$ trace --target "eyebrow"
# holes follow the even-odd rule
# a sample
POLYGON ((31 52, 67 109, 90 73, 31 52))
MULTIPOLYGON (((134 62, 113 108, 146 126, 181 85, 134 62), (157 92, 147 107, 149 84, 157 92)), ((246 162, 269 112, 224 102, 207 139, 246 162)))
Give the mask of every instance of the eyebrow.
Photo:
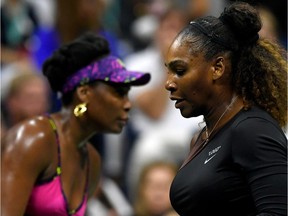
POLYGON ((175 60, 170 62, 167 64, 168 63, 163 64, 166 66, 164 67, 171 68, 172 68, 178 65, 180 65, 187 64, 181 60, 175 60))

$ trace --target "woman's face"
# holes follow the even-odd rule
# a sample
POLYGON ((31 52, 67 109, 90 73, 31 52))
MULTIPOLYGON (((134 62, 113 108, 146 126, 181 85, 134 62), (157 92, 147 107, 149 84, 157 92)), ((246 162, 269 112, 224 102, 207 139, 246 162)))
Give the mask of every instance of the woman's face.
POLYGON ((94 85, 90 87, 91 91, 87 105, 88 113, 87 111, 88 119, 92 119, 91 123, 95 129, 99 132, 105 132, 120 133, 126 124, 128 120, 128 113, 131 108, 131 104, 128 98, 128 93, 131 87, 127 85, 113 84, 107 83, 99 81, 94 85))
POLYGON ((212 80, 213 71, 213 67, 212 63, 208 61, 204 58, 202 53, 193 56, 189 53, 189 49, 194 48, 181 43, 179 38, 173 42, 168 51, 166 57, 165 62, 168 72, 167 81, 165 87, 170 93, 170 99, 175 101, 175 107, 180 110, 182 116, 186 118, 199 116, 208 112, 207 103, 211 97, 213 78, 212 80))
POLYGON ((142 186, 142 193, 144 197, 145 205, 147 209, 151 214, 152 215, 159 215, 164 212, 172 208, 171 207, 169 196, 169 190, 172 182, 175 175, 174 171, 167 167, 160 166, 156 166, 149 171, 145 177, 144 183, 142 186))

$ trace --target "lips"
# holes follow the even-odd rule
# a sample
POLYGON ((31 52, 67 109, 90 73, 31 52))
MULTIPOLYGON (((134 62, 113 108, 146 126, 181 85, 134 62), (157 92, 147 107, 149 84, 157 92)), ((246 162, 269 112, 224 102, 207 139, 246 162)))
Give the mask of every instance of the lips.
POLYGON ((180 108, 183 101, 184 103, 184 100, 182 99, 180 100, 176 100, 175 104, 175 108, 180 108))
POLYGON ((180 108, 182 103, 184 102, 184 99, 172 96, 170 96, 170 100, 175 101, 176 101, 175 104, 175 108, 180 108))
POLYGON ((129 119, 130 118, 122 118, 118 120, 121 124, 126 125, 129 119))

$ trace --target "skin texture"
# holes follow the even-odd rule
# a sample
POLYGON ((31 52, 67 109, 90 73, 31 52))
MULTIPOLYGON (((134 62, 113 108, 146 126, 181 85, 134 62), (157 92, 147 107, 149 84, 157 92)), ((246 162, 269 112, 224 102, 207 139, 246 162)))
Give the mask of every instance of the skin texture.
MULTIPOLYGON (((87 142, 90 137, 96 133, 101 132, 108 132, 117 133, 121 132, 128 119, 128 114, 131 105, 128 96, 129 86, 112 85, 104 82, 96 82, 96 84, 78 87, 74 94, 73 103, 69 106, 63 107, 61 111, 51 115, 56 125, 60 143, 61 153, 62 172, 61 177, 63 190, 68 200, 69 208, 74 209, 78 207, 82 200, 85 185, 87 168, 87 159, 89 156, 89 197, 95 193, 100 174, 100 157, 96 150, 87 142), (87 110, 84 115, 78 118, 74 116, 73 111, 74 107, 81 103, 87 103, 87 110)), ((57 145, 55 135, 47 118, 43 116, 39 116, 27 120, 12 128, 3 139, 1 143, 2 176, 1 176, 2 196, 6 198, 2 200, 1 214, 11 216, 24 214, 27 203, 35 182, 47 179, 55 174, 58 160, 57 155, 57 145)))
MULTIPOLYGON (((212 129, 219 118, 231 101, 234 93, 229 83, 230 69, 230 61, 228 55, 218 55, 208 61, 204 58, 203 53, 191 56, 187 48, 180 42, 182 38, 178 38, 171 45, 165 59, 165 64, 167 68, 168 76, 165 87, 170 93, 170 99, 175 101, 175 107, 179 109, 183 117, 188 118, 204 115, 205 121, 208 127, 208 131, 212 129)), ((243 104, 241 97, 234 104, 234 105, 219 122, 215 131, 223 125, 237 113, 242 108, 243 104)))
POLYGON ((93 110, 93 112, 88 112, 87 117, 95 121, 91 123, 98 122, 94 125, 97 130, 103 132, 109 132, 111 131, 117 133, 121 132, 123 127, 124 127, 128 120, 128 113, 131 108, 131 104, 128 98, 128 92, 130 88, 129 86, 121 85, 108 85, 103 82, 98 82, 93 89, 86 88, 80 89, 82 96, 86 98, 90 101, 87 106, 88 110, 93 110), (99 106, 100 103, 103 106, 99 106), (82 95, 87 94, 88 95, 82 95), (101 115, 98 114, 101 113, 101 115))

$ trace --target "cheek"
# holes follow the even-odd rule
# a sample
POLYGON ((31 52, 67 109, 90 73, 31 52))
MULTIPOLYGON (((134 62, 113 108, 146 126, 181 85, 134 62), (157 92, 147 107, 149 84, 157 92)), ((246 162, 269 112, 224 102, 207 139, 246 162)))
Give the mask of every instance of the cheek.
POLYGON ((194 117, 202 114, 202 109, 203 105, 207 102, 206 100, 207 96, 209 93, 209 86, 207 82, 208 81, 201 77, 187 77, 187 79, 183 80, 181 80, 181 84, 179 89, 183 95, 186 101, 186 105, 180 109, 182 116, 186 118, 194 117))
POLYGON ((93 115, 98 118, 100 119, 104 118, 105 119, 109 119, 113 118, 113 117, 116 113, 117 108, 116 107, 115 101, 107 98, 97 98, 93 103, 91 107, 93 110, 93 115))
POLYGON ((119 130, 120 126, 119 126, 117 121, 118 121, 121 115, 121 100, 114 95, 106 92, 105 94, 98 95, 93 102, 91 102, 89 109, 91 109, 89 113, 90 117, 94 122, 98 128, 102 130, 107 131, 119 132, 119 130))
POLYGON ((202 95, 207 93, 206 92, 209 90, 210 83, 209 85, 209 80, 208 80, 206 75, 197 73, 191 73, 189 76, 185 77, 184 81, 183 79, 183 90, 188 98, 191 97, 197 97, 202 95))
POLYGON ((184 95, 186 99, 188 99, 195 96, 195 95, 199 94, 199 91, 201 91, 202 87, 201 88, 202 84, 199 81, 189 77, 186 77, 186 78, 180 81, 179 84, 179 89, 184 95))

